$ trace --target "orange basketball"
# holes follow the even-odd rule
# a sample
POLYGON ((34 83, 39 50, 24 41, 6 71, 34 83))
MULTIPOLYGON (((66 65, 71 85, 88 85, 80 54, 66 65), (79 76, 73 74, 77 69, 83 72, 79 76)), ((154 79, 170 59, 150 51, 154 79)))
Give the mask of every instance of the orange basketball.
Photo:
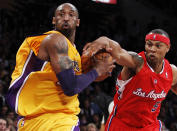
MULTIPOLYGON (((89 56, 91 55, 86 53, 81 56, 82 66, 83 73, 86 73, 92 69, 96 62, 97 61, 101 61, 99 60, 107 62, 109 61, 109 62, 113 61, 113 59, 111 55, 107 52, 103 50, 100 51, 93 56, 91 57, 89 56)), ((102 81, 108 77, 110 75, 106 74, 105 75, 99 76, 95 81, 97 82, 102 81)), ((112 72, 112 70, 109 71, 112 72)))

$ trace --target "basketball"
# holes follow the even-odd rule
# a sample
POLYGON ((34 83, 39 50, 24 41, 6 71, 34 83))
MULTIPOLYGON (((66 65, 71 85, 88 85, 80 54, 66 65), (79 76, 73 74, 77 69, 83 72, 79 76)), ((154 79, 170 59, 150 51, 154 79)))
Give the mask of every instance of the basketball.
MULTIPOLYGON (((86 73, 91 70, 98 60, 99 61, 109 62, 113 61, 113 59, 111 55, 107 52, 105 50, 101 50, 94 55, 95 56, 90 57, 90 54, 86 53, 81 56, 82 67, 83 73, 86 73)), ((109 75, 110 74, 107 74, 97 77, 98 78, 94 81, 97 82, 102 81, 108 77, 109 75)), ((109 71, 112 72, 112 69, 109 71)))

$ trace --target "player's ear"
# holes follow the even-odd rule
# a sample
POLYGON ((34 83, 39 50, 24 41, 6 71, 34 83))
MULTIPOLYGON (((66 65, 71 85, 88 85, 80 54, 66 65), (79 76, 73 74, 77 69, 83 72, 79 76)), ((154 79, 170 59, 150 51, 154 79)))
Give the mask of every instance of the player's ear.
POLYGON ((76 24, 77 27, 79 27, 80 23, 80 19, 77 19, 76 24))
POLYGON ((169 45, 168 44, 166 53, 169 52, 171 45, 169 45))
POLYGON ((53 17, 52 24, 55 25, 56 23, 55 17, 53 17))

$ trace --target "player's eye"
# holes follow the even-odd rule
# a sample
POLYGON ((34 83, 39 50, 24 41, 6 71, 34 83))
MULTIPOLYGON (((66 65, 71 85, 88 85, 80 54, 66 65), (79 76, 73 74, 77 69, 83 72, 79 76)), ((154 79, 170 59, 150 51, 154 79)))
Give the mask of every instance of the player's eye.
POLYGON ((157 44, 156 47, 159 48, 162 46, 159 44, 157 44))
POLYGON ((69 14, 71 18, 72 17, 75 15, 72 13, 69 14))
POLYGON ((152 46, 152 43, 150 42, 145 43, 150 47, 152 46))
POLYGON ((65 15, 63 14, 65 13, 61 12, 58 14, 63 17, 65 15))

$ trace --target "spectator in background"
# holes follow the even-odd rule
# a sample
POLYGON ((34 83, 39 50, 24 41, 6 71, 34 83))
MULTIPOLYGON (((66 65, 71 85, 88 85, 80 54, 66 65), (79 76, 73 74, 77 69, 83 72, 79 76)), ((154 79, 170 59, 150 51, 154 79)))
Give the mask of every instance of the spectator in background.
POLYGON ((86 119, 88 123, 93 121, 93 117, 92 117, 94 114, 94 110, 91 108, 90 101, 89 99, 85 99, 83 104, 83 108, 81 108, 81 112, 80 113, 81 115, 85 115, 86 119))
POLYGON ((3 118, 0 117, 0 131, 10 131, 7 127, 7 120, 3 118))
POLYGON ((96 126, 98 130, 99 129, 101 128, 101 120, 99 114, 94 114, 93 117, 93 122, 96 126))
POLYGON ((98 131, 98 130, 95 124, 93 123, 91 123, 87 125, 86 130, 87 131, 98 131))
POLYGON ((8 112, 8 107, 9 106, 5 105, 0 108, 1 113, 0 111, 0 117, 4 117, 5 118, 8 112))
POLYGON ((11 131, 16 131, 16 126, 15 128, 13 119, 8 118, 6 119, 8 123, 8 129, 11 131))
POLYGON ((3 91, 4 91, 4 87, 2 83, 1 82, 0 80, 0 107, 3 107, 5 104, 5 99, 3 91))

